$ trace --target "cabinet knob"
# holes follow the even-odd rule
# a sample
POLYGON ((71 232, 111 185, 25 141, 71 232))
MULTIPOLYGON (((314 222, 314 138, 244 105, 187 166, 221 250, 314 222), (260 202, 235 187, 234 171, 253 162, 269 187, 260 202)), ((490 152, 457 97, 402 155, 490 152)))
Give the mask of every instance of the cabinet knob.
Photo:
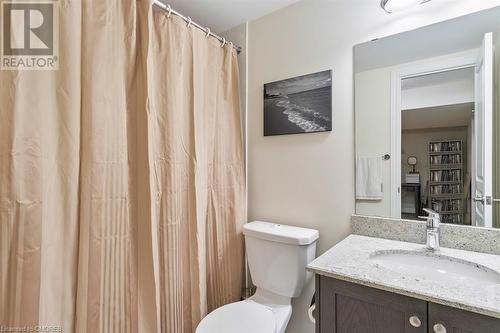
POLYGON ((410 317, 409 320, 410 325, 416 328, 421 327, 421 321, 419 317, 415 315, 414 315, 410 317))
POLYGON ((433 328, 434 332, 437 333, 445 333, 447 332, 446 328, 443 324, 439 323, 438 323, 433 326, 433 328))

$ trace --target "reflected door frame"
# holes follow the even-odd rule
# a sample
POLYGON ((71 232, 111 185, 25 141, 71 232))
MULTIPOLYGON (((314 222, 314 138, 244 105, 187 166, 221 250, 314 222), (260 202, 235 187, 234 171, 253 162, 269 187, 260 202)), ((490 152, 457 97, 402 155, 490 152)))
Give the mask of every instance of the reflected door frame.
POLYGON ((390 187, 391 195, 390 209, 392 218, 401 218, 401 143, 402 125, 401 120, 402 102, 401 98, 402 90, 402 80, 409 78, 438 73, 467 68, 476 67, 477 55, 478 49, 473 49, 467 51, 446 55, 402 65, 397 67, 391 71, 391 157, 391 183, 390 187))
POLYGON ((473 161, 475 171, 472 177, 474 180, 474 185, 472 193, 472 209, 473 225, 490 228, 492 227, 492 216, 493 208, 490 200, 493 193, 493 124, 493 110, 494 78, 493 74, 494 68, 494 56, 493 33, 490 32, 485 34, 476 62, 475 81, 475 130, 476 136, 482 138, 473 145, 475 149, 476 157, 473 161))

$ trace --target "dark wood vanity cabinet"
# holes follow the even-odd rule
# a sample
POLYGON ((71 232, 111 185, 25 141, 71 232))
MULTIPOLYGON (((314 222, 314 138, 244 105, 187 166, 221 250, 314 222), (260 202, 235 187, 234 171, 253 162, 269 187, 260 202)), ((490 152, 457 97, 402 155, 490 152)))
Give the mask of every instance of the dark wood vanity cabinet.
POLYGON ((440 324, 445 327, 448 333, 500 333, 500 319, 498 319, 469 312, 433 303, 429 303, 428 306, 429 328, 429 332, 433 333, 435 331, 433 327, 440 324))
POLYGON ((346 282, 322 276, 316 276, 316 305, 317 309, 316 332, 321 333, 427 333, 427 302, 372 288, 346 282), (408 320, 413 316, 420 320, 420 327, 413 327, 408 320))
POLYGON ((317 275, 316 280, 316 333, 438 333, 500 333, 500 320, 452 308, 381 290, 317 275))

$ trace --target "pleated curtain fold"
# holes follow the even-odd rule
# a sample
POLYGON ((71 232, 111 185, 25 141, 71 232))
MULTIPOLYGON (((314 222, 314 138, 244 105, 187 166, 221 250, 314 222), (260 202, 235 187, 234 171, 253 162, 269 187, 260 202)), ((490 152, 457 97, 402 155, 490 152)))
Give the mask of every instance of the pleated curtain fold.
POLYGON ((152 7, 149 1, 131 0, 58 0, 59 20, 59 71, 0 71, 0 326, 7 328, 45 326, 61 327, 62 332, 143 332, 192 333, 203 316, 217 307, 240 298, 244 271, 242 228, 245 217, 245 181, 236 51, 192 27, 188 28, 183 20, 152 7))
POLYGON ((221 48, 221 44, 213 38, 207 39, 202 31, 195 29, 187 29, 184 20, 173 16, 168 19, 162 11, 153 11, 148 66, 149 96, 149 139, 151 170, 152 209, 153 233, 158 245, 161 330, 165 332, 194 332, 195 325, 206 312, 226 303, 237 300, 241 295, 241 282, 243 278, 243 244, 241 236, 241 229, 244 218, 244 176, 238 88, 238 74, 236 52, 232 47, 221 48))

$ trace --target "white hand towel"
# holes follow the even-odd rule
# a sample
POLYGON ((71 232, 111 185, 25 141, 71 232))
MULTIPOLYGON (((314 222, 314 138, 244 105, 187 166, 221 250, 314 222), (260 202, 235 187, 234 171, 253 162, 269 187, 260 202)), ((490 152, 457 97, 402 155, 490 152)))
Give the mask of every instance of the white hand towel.
POLYGON ((358 157, 356 165, 356 199, 361 200, 383 200, 382 185, 382 161, 381 157, 372 158, 362 157, 358 157))

